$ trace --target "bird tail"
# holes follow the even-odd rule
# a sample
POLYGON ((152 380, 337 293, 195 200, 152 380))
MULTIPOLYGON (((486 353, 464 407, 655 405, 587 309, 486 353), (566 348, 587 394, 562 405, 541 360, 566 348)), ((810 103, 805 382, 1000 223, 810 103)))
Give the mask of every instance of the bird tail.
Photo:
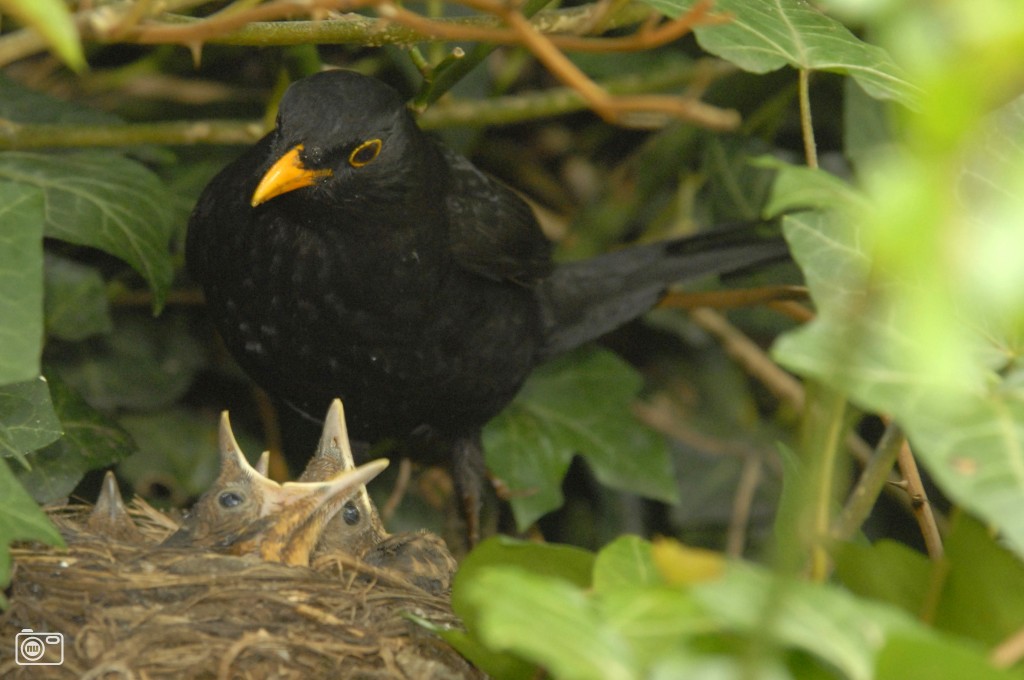
POLYGON ((655 306, 663 297, 669 285, 727 273, 788 258, 788 248, 773 226, 773 234, 765 235, 765 223, 717 229, 694 236, 625 248, 605 255, 560 265, 540 286, 545 341, 540 351, 543 360, 583 345, 640 316, 655 306))

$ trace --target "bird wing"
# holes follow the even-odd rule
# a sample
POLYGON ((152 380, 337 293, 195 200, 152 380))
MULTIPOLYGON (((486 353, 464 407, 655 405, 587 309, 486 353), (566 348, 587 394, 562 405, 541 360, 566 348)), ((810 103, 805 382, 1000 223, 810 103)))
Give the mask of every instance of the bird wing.
POLYGON ((481 172, 465 158, 444 147, 439 147, 450 170, 450 179, 446 202, 451 231, 450 241, 453 254, 463 268, 493 280, 508 280, 524 285, 532 285, 552 272, 551 244, 542 231, 530 207, 509 188, 481 172))

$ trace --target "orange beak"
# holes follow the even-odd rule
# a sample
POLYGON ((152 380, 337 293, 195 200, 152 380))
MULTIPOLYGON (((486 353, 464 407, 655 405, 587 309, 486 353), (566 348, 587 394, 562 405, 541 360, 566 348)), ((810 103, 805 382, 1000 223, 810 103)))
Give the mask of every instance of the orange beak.
POLYGON ((265 174, 259 183, 251 199, 251 206, 255 207, 275 197, 313 184, 323 177, 329 177, 334 173, 329 169, 310 169, 303 164, 299 155, 305 146, 299 144, 280 157, 265 174))

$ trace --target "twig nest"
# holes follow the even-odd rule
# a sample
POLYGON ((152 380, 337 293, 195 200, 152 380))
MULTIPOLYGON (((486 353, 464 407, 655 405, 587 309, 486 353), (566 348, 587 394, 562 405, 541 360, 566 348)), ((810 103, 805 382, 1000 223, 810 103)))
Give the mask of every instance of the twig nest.
POLYGON ((0 616, 0 639, 12 641, 23 628, 64 634, 64 663, 59 666, 18 666, 14 661, 10 643, 0 647, 1 677, 174 678, 476 678, 485 677, 446 643, 408 618, 409 613, 445 627, 459 627, 447 597, 418 588, 400 572, 372 566, 346 553, 320 553, 311 567, 281 565, 251 556, 224 555, 198 548, 172 548, 158 545, 178 527, 178 522, 137 500, 129 510, 139 531, 130 541, 93 531, 83 510, 63 509, 51 513, 69 544, 66 551, 36 545, 16 547, 9 609, 0 616))

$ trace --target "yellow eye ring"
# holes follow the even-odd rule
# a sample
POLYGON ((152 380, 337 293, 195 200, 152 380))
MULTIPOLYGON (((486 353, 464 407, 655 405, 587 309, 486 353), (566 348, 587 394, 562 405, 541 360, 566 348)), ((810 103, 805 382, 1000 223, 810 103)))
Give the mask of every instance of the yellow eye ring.
POLYGON ((375 160, 379 154, 382 147, 382 140, 378 138, 374 138, 366 141, 354 148, 349 156, 348 161, 351 166, 357 168, 361 168, 375 160))

